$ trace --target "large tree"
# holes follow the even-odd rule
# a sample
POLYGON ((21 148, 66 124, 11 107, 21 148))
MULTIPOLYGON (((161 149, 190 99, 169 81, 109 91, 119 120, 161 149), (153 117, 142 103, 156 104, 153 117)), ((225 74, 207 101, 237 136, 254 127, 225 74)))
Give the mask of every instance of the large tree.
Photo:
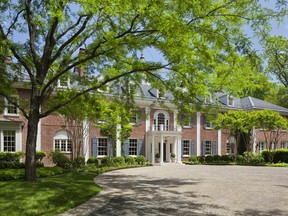
MULTIPOLYGON (((259 36, 268 28, 268 18, 277 14, 262 7, 258 0, 207 0, 199 1, 189 0, 183 1, 161 0, 101 0, 97 1, 91 0, 47 0, 43 1, 31 0, 18 0, 11 1, 5 0, 0 2, 0 80, 1 86, 0 95, 5 97, 11 103, 17 106, 28 121, 28 131, 26 149, 26 164, 25 181, 36 181, 36 164, 35 153, 38 127, 38 123, 40 119, 54 112, 82 95, 92 91, 101 95, 105 91, 117 92, 110 89, 115 84, 114 90, 122 83, 127 87, 124 94, 132 95, 137 84, 144 80, 163 92, 165 88, 173 92, 176 99, 181 97, 180 105, 188 101, 193 102, 197 96, 205 95, 207 91, 227 87, 227 81, 222 85, 221 81, 228 78, 235 82, 245 81, 245 86, 250 82, 242 77, 249 77, 253 74, 253 70, 246 70, 254 67, 251 60, 251 64, 248 68, 245 59, 251 57, 249 39, 242 31, 244 25, 250 25, 259 36), (20 80, 21 76, 26 78, 31 89, 30 98, 19 103, 10 97, 15 82, 20 80), (147 47, 158 54, 150 61, 138 61, 135 55, 147 51, 147 47), (64 91, 59 91, 55 88, 58 80, 69 78, 75 83, 64 91), (86 69, 86 77, 75 77, 71 71, 75 67, 86 69), (11 55, 15 64, 11 64, 7 68, 6 55, 11 55), (48 104, 51 100, 51 96, 63 98, 56 103, 48 104), (76 51, 80 48, 86 48, 79 56, 76 51), (159 69, 165 69, 160 74, 159 69), (245 65, 245 70, 240 69, 245 65), (178 88, 181 83, 182 89, 178 88), (104 88, 110 85, 109 89, 104 88)), ((281 4, 285 6, 285 1, 279 0, 277 3, 282 14, 281 4)), ((132 97, 126 96, 126 101, 132 97)))

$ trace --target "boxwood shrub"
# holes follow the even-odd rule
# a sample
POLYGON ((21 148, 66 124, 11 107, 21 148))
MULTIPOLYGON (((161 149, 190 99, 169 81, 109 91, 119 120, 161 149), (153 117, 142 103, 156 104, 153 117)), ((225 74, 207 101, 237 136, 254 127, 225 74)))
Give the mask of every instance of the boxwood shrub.
POLYGON ((213 158, 213 156, 209 155, 207 156, 205 156, 205 161, 206 163, 210 163, 214 161, 213 158))
POLYGON ((196 164, 199 162, 197 156, 190 156, 188 160, 188 162, 190 162, 196 164))
POLYGON ((130 156, 125 156, 125 163, 129 165, 133 165, 135 162, 135 161, 134 157, 130 156))
POLYGON ((114 160, 110 157, 105 156, 105 158, 104 156, 101 160, 101 167, 106 166, 110 167, 108 166, 114 166, 113 161, 114 160))
POLYGON ((96 166, 100 165, 99 164, 98 158, 93 156, 94 157, 90 157, 87 161, 87 164, 94 164, 96 166))
POLYGON ((135 162, 140 165, 144 165, 146 161, 146 160, 145 156, 141 155, 139 155, 135 158, 135 162))
POLYGON ((213 158, 214 162, 219 162, 221 158, 221 156, 219 155, 214 155, 213 158))
POLYGON ((113 158, 113 161, 114 165, 118 166, 121 165, 125 164, 125 158, 121 156, 117 156, 113 158))
POLYGON ((274 163, 282 163, 280 162, 288 163, 288 149, 277 149, 279 150, 275 150, 274 161, 274 163))
POLYGON ((220 158, 221 161, 230 162, 232 161, 232 157, 229 155, 221 155, 220 158))
POLYGON ((205 161, 205 157, 203 156, 197 156, 197 159, 200 163, 204 163, 205 161))

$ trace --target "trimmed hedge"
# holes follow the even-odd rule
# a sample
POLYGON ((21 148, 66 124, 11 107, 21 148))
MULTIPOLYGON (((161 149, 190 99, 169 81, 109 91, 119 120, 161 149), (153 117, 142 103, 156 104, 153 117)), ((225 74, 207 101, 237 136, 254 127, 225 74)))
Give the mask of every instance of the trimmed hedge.
POLYGON ((140 155, 135 158, 135 162, 140 165, 144 165, 146 162, 146 157, 142 155, 140 155))
POLYGON ((288 163, 288 149, 279 149, 275 150, 267 151, 269 150, 263 150, 261 153, 265 161, 265 162, 282 163, 288 163))
POLYGON ((125 163, 129 165, 131 165, 135 164, 135 160, 134 157, 130 156, 125 156, 125 163))
POLYGON ((91 157, 87 160, 87 164, 94 164, 96 166, 100 165, 99 164, 98 158, 96 157, 91 157))

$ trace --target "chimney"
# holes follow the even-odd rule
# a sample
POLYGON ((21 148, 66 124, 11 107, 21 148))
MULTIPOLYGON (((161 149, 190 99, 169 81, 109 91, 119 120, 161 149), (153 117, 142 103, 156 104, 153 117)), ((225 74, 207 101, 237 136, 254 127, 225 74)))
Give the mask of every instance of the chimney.
MULTIPOLYGON (((78 74, 79 77, 85 77, 86 75, 85 64, 83 65, 77 65, 79 66, 74 68, 74 72, 78 74)), ((80 48, 78 56, 80 57, 85 54, 86 49, 84 48, 80 48)))

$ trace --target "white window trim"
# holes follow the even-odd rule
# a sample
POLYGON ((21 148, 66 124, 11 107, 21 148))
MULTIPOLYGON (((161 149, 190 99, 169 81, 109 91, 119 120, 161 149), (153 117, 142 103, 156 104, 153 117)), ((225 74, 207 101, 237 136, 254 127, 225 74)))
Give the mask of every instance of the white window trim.
POLYGON ((4 126, 0 125, 0 152, 4 152, 4 135, 3 131, 7 130, 11 130, 15 131, 15 152, 23 151, 22 150, 22 134, 21 125, 6 125, 4 126))
POLYGON ((128 149, 129 153, 128 151, 129 155, 130 156, 135 157, 139 156, 137 155, 138 149, 138 139, 136 138, 130 138, 129 140, 128 149), (136 155, 131 155, 130 152, 130 140, 136 140, 136 155))
MULTIPOLYGON (((7 108, 8 104, 8 101, 6 97, 4 99, 5 106, 4 111, 4 115, 7 116, 19 116, 19 109, 20 108, 16 107, 16 112, 18 113, 8 113, 8 106, 7 108)), ((19 102, 19 96, 17 95, 12 95, 11 97, 16 98, 19 102)))
POLYGON ((97 149, 97 158, 101 158, 108 157, 108 138, 106 137, 98 137, 97 140, 98 138, 97 149), (99 155, 99 139, 106 139, 106 155, 99 155))

